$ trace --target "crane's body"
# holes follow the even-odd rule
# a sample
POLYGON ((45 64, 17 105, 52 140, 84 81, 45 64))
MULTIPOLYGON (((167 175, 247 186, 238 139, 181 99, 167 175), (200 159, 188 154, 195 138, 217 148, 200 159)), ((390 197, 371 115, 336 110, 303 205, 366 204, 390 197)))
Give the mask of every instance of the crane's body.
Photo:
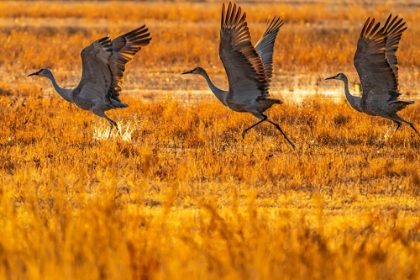
POLYGON ((51 71, 47 69, 42 69, 28 76, 36 75, 46 77, 51 80, 53 87, 60 96, 67 101, 76 105, 83 110, 90 110, 95 114, 108 120, 111 126, 110 134, 114 126, 118 129, 116 122, 109 118, 105 113, 105 111, 112 109, 129 107, 119 99, 119 92, 122 90, 120 85, 122 82, 125 69, 125 64, 130 61, 139 50, 150 42, 151 38, 147 28, 144 25, 136 29, 118 37, 112 40, 108 36, 95 41, 81 51, 82 64, 82 75, 80 83, 77 87, 72 89, 59 87, 51 71))
POLYGON ((220 89, 213 84, 205 70, 201 67, 197 67, 190 71, 183 72, 182 74, 197 74, 203 76, 211 90, 220 102, 232 110, 238 112, 249 112, 261 120, 243 131, 242 136, 243 138, 247 131, 262 122, 266 121, 274 125, 282 134, 290 145, 294 148, 294 144, 290 141, 279 125, 268 119, 264 112, 273 105, 283 103, 277 99, 270 98, 268 92, 270 80, 272 76, 272 59, 274 44, 277 34, 284 22, 280 18, 276 17, 269 21, 266 31, 254 48, 251 42, 249 30, 246 21, 246 14, 241 12, 241 8, 236 6, 236 4, 229 3, 226 13, 225 10, 225 5, 222 6, 222 12, 220 36, 219 55, 225 69, 228 78, 229 88, 227 91, 220 89))
POLYGON ((354 96, 350 93, 348 85, 348 80, 345 74, 340 73, 325 80, 334 79, 343 81, 345 94, 347 101, 355 110, 374 116, 379 116, 391 120, 397 125, 396 129, 397 131, 402 123, 407 123, 420 137, 419 133, 412 123, 407 121, 400 117, 397 113, 409 105, 414 103, 414 101, 406 101, 398 99, 400 94, 398 90, 398 61, 395 54, 398 48, 398 45, 403 33, 406 29, 403 19, 398 20, 398 16, 393 18, 391 14, 381 29, 379 21, 375 26, 375 19, 367 19, 359 37, 357 48, 354 58, 354 64, 360 77, 362 89, 362 97, 354 96))
MULTIPOLYGON (((218 88, 213 84, 207 73, 204 69, 200 67, 196 67, 191 73, 198 74, 204 77, 207 82, 209 87, 212 91, 218 100, 224 105, 234 111, 239 112, 250 112, 255 111, 258 115, 258 113, 262 113, 268 109, 274 104, 282 104, 281 100, 270 98, 263 98, 259 99, 254 98, 250 98, 245 102, 242 100, 232 99, 228 99, 229 91, 225 91, 218 88)), ((185 71, 184 74, 188 74, 185 71)))

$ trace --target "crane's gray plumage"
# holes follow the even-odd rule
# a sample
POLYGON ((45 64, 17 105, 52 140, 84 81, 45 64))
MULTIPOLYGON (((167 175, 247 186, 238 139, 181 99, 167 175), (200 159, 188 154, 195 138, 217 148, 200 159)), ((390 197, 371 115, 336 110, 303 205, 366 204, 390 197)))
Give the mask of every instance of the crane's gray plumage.
POLYGON ((354 64, 361 81, 362 91, 362 98, 351 95, 348 88, 348 78, 342 73, 325 79, 333 79, 342 80, 344 83, 345 94, 348 101, 353 108, 360 112, 389 119, 396 123, 396 130, 398 130, 402 122, 406 123, 420 136, 413 124, 401 118, 397 113, 415 101, 405 101, 397 99, 400 94, 398 90, 398 61, 395 54, 398 49, 398 45, 403 33, 407 28, 404 21, 396 16, 393 19, 391 14, 382 29, 379 22, 375 24, 375 19, 368 18, 364 25, 359 38, 354 58, 354 64))
POLYGON ((50 79, 56 91, 67 101, 75 104, 82 109, 91 111, 97 115, 108 120, 111 125, 110 134, 114 126, 118 129, 117 123, 105 115, 105 111, 116 108, 125 108, 129 105, 122 103, 119 97, 126 63, 132 60, 135 54, 144 46, 148 45, 151 39, 150 34, 147 27, 144 25, 138 28, 120 36, 112 40, 108 36, 95 41, 81 51, 82 65, 82 76, 80 82, 76 88, 72 89, 68 89, 59 87, 51 71, 47 69, 42 69, 28 76, 36 75, 46 77, 50 79))
POLYGON ((246 21, 246 14, 241 12, 241 8, 235 4, 229 3, 226 13, 224 3, 222 9, 219 52, 220 58, 223 64, 228 78, 229 90, 225 91, 218 88, 213 84, 205 70, 201 67, 197 67, 190 71, 183 72, 182 74, 198 74, 204 77, 212 91, 221 103, 233 110, 239 112, 249 112, 261 120, 243 131, 242 136, 243 138, 247 131, 262 122, 266 121, 274 125, 282 134, 291 146, 294 148, 294 144, 290 141, 279 125, 268 119, 264 112, 275 104, 283 103, 277 99, 269 98, 269 85, 272 74, 272 59, 274 44, 277 34, 283 22, 280 18, 275 17, 267 23, 267 29, 255 47, 252 45, 249 31, 246 21))
POLYGON ((274 45, 276 37, 280 28, 285 23, 279 18, 274 16, 273 20, 267 20, 267 27, 265 32, 257 43, 255 47, 256 51, 262 60, 265 70, 268 83, 270 82, 272 75, 273 69, 272 65, 273 61, 272 61, 274 45))

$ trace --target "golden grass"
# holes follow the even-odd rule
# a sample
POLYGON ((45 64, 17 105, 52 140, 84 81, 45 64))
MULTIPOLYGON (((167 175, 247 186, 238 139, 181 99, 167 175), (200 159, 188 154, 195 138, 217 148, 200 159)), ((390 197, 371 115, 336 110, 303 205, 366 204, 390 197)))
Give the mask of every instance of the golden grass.
MULTIPOLYGON (((230 112, 214 101, 203 101, 193 107, 181 105, 179 101, 142 103, 133 98, 126 98, 130 109, 109 112, 124 127, 128 121, 136 124, 131 143, 117 137, 106 140, 93 140, 92 128, 105 123, 90 113, 68 105, 57 96, 38 100, 34 97, 17 101, 10 105, 8 99, 2 97, 3 119, 8 121, 2 128, 1 204, 2 275, 19 275, 31 278, 97 278, 103 276, 111 278, 219 278, 271 278, 279 274, 287 278, 365 278, 385 276, 403 278, 418 274, 419 207, 417 202, 420 189, 418 170, 420 141, 405 127, 385 144, 382 139, 388 123, 354 113, 346 104, 316 103, 306 106, 283 106, 273 110, 271 114, 298 145, 297 151, 292 151, 276 131, 268 124, 252 131, 243 142, 240 138, 240 130, 253 121, 252 117, 230 112)), ((415 112, 407 110, 409 116, 415 112)))
MULTIPOLYGON (((286 20, 276 44, 273 94, 276 98, 280 90, 292 92, 282 97, 286 104, 270 108, 269 117, 280 125, 298 147, 294 152, 271 125, 263 124, 250 131, 244 141, 240 137, 242 130, 257 120, 250 115, 232 112, 218 103, 212 96, 197 96, 196 89, 206 89, 204 82, 195 76, 183 77, 179 73, 199 65, 207 68, 219 85, 226 84, 222 66, 217 56, 220 3, 65 3, 61 2, 41 3, 0 2, 0 41, 4 49, 0 61, 0 236, 0 278, 11 279, 385 279, 415 279, 420 277, 420 230, 418 198, 420 194, 419 154, 420 140, 407 125, 394 134, 388 131, 389 121, 357 113, 343 100, 337 103, 321 98, 325 89, 342 88, 339 84, 323 82, 323 78, 343 70, 353 73, 351 80, 357 82, 355 70, 351 63, 358 34, 366 17, 372 15, 384 20, 388 13, 396 11, 407 19, 409 28, 403 37, 399 52, 401 85, 404 100, 417 95, 419 58, 417 46, 420 30, 415 23, 419 18, 418 8, 391 5, 366 7, 361 4, 346 6, 244 4, 254 41, 263 32, 267 11, 279 10, 286 20), (100 136, 108 130, 107 122, 68 103, 51 91, 48 80, 25 76, 41 67, 49 67, 63 86, 75 86, 80 76, 80 50, 92 41, 109 33, 115 36, 143 23, 149 26, 153 39, 129 65, 121 97, 130 107, 126 109, 109 111, 108 115, 119 123, 126 137, 113 136, 107 140, 100 136), (301 103, 293 102, 293 93, 302 88, 321 93, 309 96, 301 103), (183 91, 182 96, 169 93, 183 91), (316 16, 315 8, 325 21, 316 16)), ((400 114, 420 126, 419 105, 412 105, 400 114)))

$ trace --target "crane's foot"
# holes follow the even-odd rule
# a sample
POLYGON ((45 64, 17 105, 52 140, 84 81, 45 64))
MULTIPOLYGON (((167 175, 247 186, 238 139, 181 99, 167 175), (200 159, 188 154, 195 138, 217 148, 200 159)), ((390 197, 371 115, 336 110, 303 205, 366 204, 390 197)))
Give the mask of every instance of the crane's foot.
POLYGON ((290 140, 280 127, 279 125, 275 123, 270 120, 266 120, 275 126, 280 132, 283 136, 285 139, 290 145, 293 149, 294 150, 295 150, 295 146, 290 140))
POLYGON ((118 134, 121 138, 122 136, 121 129, 118 125, 117 127, 118 134))
POLYGON ((409 123, 410 127, 416 132, 419 137, 420 135, 420 134, 417 130, 412 123, 409 123))
POLYGON ((289 144, 290 144, 294 151, 296 149, 295 145, 287 138, 286 139, 289 144))
POLYGON ((396 125, 396 128, 394 133, 398 131, 401 125, 401 122, 394 121, 396 125))
POLYGON ((113 125, 111 125, 108 136, 108 140, 110 138, 113 127, 113 125))
POLYGON ((119 130, 118 126, 116 122, 110 119, 108 119, 110 124, 110 129, 108 137, 108 139, 110 138, 113 127, 115 126, 120 136, 121 134, 119 130))

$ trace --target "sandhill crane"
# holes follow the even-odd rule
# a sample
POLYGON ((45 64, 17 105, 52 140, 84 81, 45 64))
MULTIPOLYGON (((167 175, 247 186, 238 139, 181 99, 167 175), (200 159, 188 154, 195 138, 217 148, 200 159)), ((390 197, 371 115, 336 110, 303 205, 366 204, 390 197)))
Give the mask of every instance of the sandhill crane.
POLYGON ((407 28, 402 18, 398 20, 398 15, 393 18, 391 14, 382 28, 380 28, 380 21, 375 26, 375 19, 368 18, 365 23, 358 40, 357 48, 354 58, 354 64, 361 81, 362 91, 362 97, 354 96, 350 94, 348 86, 348 79, 342 72, 325 80, 334 79, 343 81, 346 99, 353 108, 360 112, 389 119, 396 123, 396 131, 398 130, 402 122, 407 124, 420 136, 413 124, 401 118, 397 113, 415 101, 405 101, 397 99, 400 94, 398 90, 398 62, 395 54, 398 48, 398 45, 403 33, 407 28))
POLYGON ((268 109, 274 104, 280 104, 283 102, 277 99, 269 98, 268 92, 270 80, 272 76, 272 59, 274 43, 278 32, 284 21, 275 16, 271 21, 267 22, 267 27, 265 32, 254 48, 251 42, 250 34, 245 20, 247 15, 241 12, 241 8, 230 2, 225 14, 225 6, 223 3, 222 10, 219 51, 219 55, 227 74, 229 86, 229 90, 225 91, 218 88, 212 83, 206 71, 202 67, 197 67, 190 71, 183 72, 182 74, 197 74, 203 76, 207 82, 210 89, 221 103, 234 111, 241 112, 249 112, 261 120, 245 129, 242 133, 243 139, 247 131, 264 121, 271 123, 280 131, 290 145, 294 148, 294 144, 290 141, 278 124, 270 120, 264 113, 268 109))
POLYGON ((50 79, 54 88, 60 96, 67 101, 75 104, 82 109, 91 111, 95 114, 106 119, 111 126, 108 138, 114 126, 120 132, 116 122, 109 118, 104 112, 108 110, 118 108, 125 108, 129 106, 119 100, 119 92, 122 90, 120 85, 123 80, 123 76, 125 69, 125 64, 130 61, 139 50, 144 46, 148 45, 151 39, 150 34, 147 27, 144 25, 116 38, 111 41, 110 36, 105 37, 95 41, 81 51, 82 65, 82 75, 81 80, 77 87, 73 89, 63 88, 59 86, 50 70, 46 69, 42 69, 28 76, 36 75, 46 77, 50 79))

